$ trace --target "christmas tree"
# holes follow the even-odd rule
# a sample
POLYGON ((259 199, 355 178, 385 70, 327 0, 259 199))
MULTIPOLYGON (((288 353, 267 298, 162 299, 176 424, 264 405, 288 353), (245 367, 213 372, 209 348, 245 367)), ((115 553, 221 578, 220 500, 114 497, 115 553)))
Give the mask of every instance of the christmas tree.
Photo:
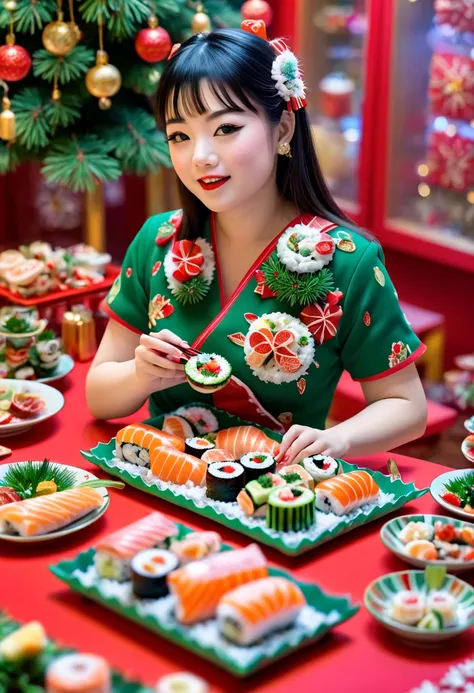
POLYGON ((82 0, 51 0, 0 0, 0 30, 5 38, 5 45, 0 46, 0 95, 3 86, 3 110, 0 115, 0 174, 12 171, 24 160, 40 161, 45 179, 77 191, 92 190, 98 182, 118 179, 123 172, 141 175, 156 172, 160 166, 170 166, 168 147, 163 134, 157 130, 153 114, 153 102, 158 82, 173 43, 182 42, 196 32, 240 25, 242 0, 206 0, 205 7, 194 0, 82 0))

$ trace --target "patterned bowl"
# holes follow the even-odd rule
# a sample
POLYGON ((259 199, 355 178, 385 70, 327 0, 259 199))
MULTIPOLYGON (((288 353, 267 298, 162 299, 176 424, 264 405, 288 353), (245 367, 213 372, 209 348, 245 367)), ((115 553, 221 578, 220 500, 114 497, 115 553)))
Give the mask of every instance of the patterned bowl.
MULTIPOLYGON (((461 448, 462 453, 467 460, 472 464, 474 465, 474 448, 473 446, 468 444, 467 437, 462 441, 461 448)), ((472 436, 474 434, 471 434, 471 438, 472 436)))
POLYGON ((406 552, 406 546, 399 538, 400 531, 411 521, 419 521, 434 526, 437 521, 447 524, 448 523, 459 529, 469 527, 474 530, 474 524, 442 516, 434 515, 416 515, 412 514, 393 518, 385 523, 380 531, 380 536, 383 543, 387 548, 404 561, 409 564, 419 568, 423 568, 428 565, 445 566, 448 572, 457 573, 474 570, 474 560, 462 561, 450 559, 442 560, 426 560, 409 556, 406 552))
POLYGON ((426 594, 425 571, 408 570, 389 574, 376 579, 365 589, 364 600, 365 606, 372 616, 388 629, 398 635, 403 639, 419 645, 435 645, 458 635, 474 625, 474 588, 467 583, 452 575, 445 575, 440 588, 449 592, 456 597, 458 603, 457 614, 457 625, 443 628, 439 630, 424 630, 398 622, 392 619, 390 609, 393 598, 398 592, 409 589, 426 594))

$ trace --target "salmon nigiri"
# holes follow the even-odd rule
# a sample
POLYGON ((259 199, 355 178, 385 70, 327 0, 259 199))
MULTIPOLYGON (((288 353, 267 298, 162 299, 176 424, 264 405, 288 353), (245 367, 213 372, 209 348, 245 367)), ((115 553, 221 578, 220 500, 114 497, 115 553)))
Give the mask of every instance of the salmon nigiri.
POLYGON ((0 532, 28 537, 43 535, 60 529, 80 518, 102 505, 103 498, 99 490, 89 487, 79 487, 57 492, 53 494, 10 503, 0 508, 0 532))
POLYGON ((226 593, 221 599, 217 608, 217 617, 219 628, 223 635, 232 641, 240 645, 249 645, 275 630, 288 626, 294 622, 300 612, 306 605, 306 600, 299 586, 287 578, 275 576, 260 579, 240 586, 226 593))
POLYGON ((119 458, 131 463, 141 466, 149 466, 149 452, 152 441, 158 441, 160 445, 164 445, 184 451, 185 445, 184 440, 176 436, 144 424, 130 424, 119 430, 116 436, 116 454, 119 458))
POLYGON ((181 623, 190 624, 212 617, 215 613, 219 601, 224 594, 240 585, 264 577, 268 575, 266 559, 259 547, 254 543, 245 548, 231 551, 221 552, 204 559, 190 563, 169 574, 167 580, 171 592, 175 595, 177 604, 177 618, 181 623))
POLYGON ((359 470, 338 475, 334 477, 318 483, 315 488, 315 493, 316 509, 327 513, 332 512, 338 515, 343 515, 367 503, 377 499, 379 492, 379 487, 371 475, 367 472, 363 470, 359 470))
POLYGON ((159 442, 156 441, 151 444, 150 451, 150 467, 153 474, 163 481, 170 482, 178 485, 182 485, 188 483, 194 486, 205 486, 207 467, 207 463, 198 458, 170 447, 161 446, 159 442))
POLYGON ((221 430, 217 433, 216 442, 216 447, 224 449, 228 451, 233 455, 233 459, 239 459, 244 455, 251 452, 264 452, 276 456, 279 450, 279 443, 268 436, 255 426, 248 425, 246 426, 239 426, 221 430))

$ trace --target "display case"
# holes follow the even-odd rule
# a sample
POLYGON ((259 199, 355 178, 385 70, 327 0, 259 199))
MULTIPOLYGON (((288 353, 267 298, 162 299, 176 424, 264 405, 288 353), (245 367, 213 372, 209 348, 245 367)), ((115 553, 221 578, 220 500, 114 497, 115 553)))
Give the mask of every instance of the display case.
POLYGON ((383 13, 380 33, 380 92, 379 115, 381 126, 375 149, 377 153, 374 162, 372 225, 384 245, 448 265, 470 271, 474 270, 474 6, 471 0, 383 0, 383 13))

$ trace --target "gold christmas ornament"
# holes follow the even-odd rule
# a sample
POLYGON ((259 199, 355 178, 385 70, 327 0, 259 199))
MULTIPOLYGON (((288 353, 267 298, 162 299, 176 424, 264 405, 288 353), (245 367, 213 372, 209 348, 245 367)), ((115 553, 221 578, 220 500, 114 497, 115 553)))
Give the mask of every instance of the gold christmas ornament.
POLYGON ((209 33, 211 30, 211 22, 209 16, 205 13, 203 4, 198 4, 196 13, 193 17, 191 25, 191 29, 193 34, 202 33, 209 33))
POLYGON ((57 56, 63 56, 69 53, 75 46, 77 42, 77 35, 70 23, 63 22, 63 13, 58 10, 58 19, 46 25, 43 31, 42 38, 43 44, 47 51, 57 56))
POLYGON ((5 0, 3 4, 6 11, 13 12, 17 10, 17 4, 16 0, 5 0))
POLYGON ((96 65, 87 72, 85 81, 88 91, 94 96, 100 99, 110 97, 116 94, 119 90, 121 86, 121 75, 118 69, 114 66, 108 63, 108 55, 104 50, 98 50, 96 58, 96 65))
POLYGON ((82 38, 82 32, 79 26, 74 22, 69 22, 68 25, 74 34, 76 41, 76 45, 82 38))
POLYGON ((15 132, 16 122, 14 113, 10 110, 11 106, 11 102, 7 95, 8 93, 8 85, 2 80, 0 80, 0 85, 4 90, 4 95, 2 101, 2 112, 0 115, 0 138, 7 141, 15 139, 15 132))
POLYGON ((110 98, 105 97, 101 97, 99 100, 98 104, 100 109, 103 110, 108 110, 112 106, 112 102, 110 98))
POLYGON ((61 92, 56 85, 53 89, 52 96, 52 100, 55 102, 59 102, 61 98, 61 92))

